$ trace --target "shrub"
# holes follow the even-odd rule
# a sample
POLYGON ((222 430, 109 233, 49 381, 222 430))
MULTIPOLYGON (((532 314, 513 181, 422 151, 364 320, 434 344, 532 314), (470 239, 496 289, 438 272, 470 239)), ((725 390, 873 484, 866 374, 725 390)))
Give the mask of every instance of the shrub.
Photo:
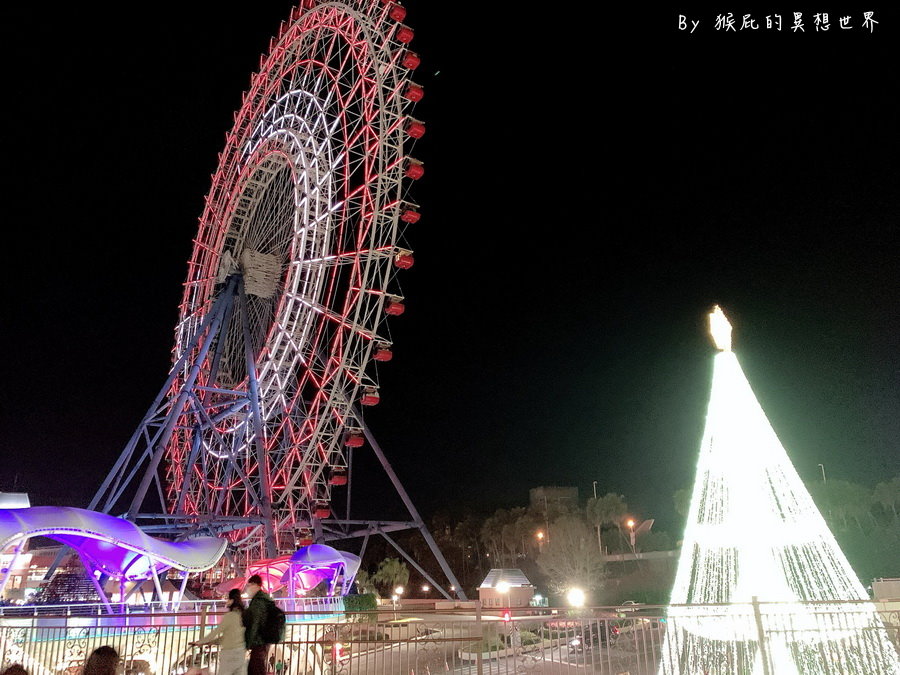
POLYGON ((540 637, 536 633, 525 630, 521 630, 520 633, 521 642, 522 646, 527 646, 531 645, 536 644, 541 641, 540 637))
POLYGON ((365 593, 367 594, 349 595, 344 597, 344 607, 349 620, 360 622, 374 619, 374 615, 365 614, 368 612, 373 612, 377 611, 378 604, 376 595, 372 593, 365 593))
POLYGON ((494 652, 506 649, 507 645, 505 641, 494 638, 493 639, 485 638, 480 644, 478 648, 483 652, 494 652))
POLYGON ((670 591, 661 589, 645 589, 643 590, 636 590, 631 592, 629 599, 637 603, 656 605, 664 605, 668 603, 669 599, 670 591))

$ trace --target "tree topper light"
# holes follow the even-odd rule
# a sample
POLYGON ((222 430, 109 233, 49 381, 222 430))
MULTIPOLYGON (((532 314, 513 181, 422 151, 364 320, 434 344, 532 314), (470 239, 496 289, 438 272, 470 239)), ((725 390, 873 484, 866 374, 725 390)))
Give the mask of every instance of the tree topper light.
POLYGON ((721 351, 732 351, 732 326, 719 305, 715 305, 713 309, 708 315, 709 321, 709 330, 715 345, 721 351))

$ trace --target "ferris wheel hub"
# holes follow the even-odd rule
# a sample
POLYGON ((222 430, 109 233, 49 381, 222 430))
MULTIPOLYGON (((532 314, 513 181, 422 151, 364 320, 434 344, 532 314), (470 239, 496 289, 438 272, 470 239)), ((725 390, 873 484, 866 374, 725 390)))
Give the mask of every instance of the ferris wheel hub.
POLYGON ((272 254, 268 254, 246 248, 241 255, 240 268, 243 275, 245 291, 247 294, 266 299, 274 297, 279 289, 283 264, 279 256, 272 254))
POLYGON ((265 253, 249 248, 242 251, 239 260, 235 260, 234 256, 227 251, 223 254, 216 281, 221 284, 229 277, 235 274, 240 274, 243 280, 245 293, 262 299, 269 299, 275 297, 278 293, 280 288, 284 265, 282 257, 276 254, 265 253))

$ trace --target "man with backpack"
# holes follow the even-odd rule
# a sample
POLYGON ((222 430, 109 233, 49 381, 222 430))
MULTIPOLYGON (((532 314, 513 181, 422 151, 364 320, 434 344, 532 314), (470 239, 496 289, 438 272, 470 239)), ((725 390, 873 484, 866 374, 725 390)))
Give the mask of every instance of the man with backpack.
POLYGON ((280 642, 283 638, 285 622, 284 613, 275 603, 271 596, 262 590, 262 579, 258 574, 254 574, 247 581, 245 591, 250 600, 248 607, 244 614, 245 638, 246 645, 250 652, 250 657, 248 665, 248 675, 266 675, 267 669, 267 658, 270 645, 280 642))

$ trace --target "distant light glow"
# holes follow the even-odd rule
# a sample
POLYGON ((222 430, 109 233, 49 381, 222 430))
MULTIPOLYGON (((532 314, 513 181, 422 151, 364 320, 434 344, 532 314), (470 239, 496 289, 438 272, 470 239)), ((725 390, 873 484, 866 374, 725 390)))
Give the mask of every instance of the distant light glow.
POLYGON ((495 586, 495 590, 499 593, 504 594, 508 593, 510 589, 510 584, 505 581, 499 581, 495 586))
POLYGON ((692 499, 668 617, 660 675, 683 673, 763 673, 762 654, 757 644, 762 630, 771 673, 829 673, 833 663, 841 663, 851 673, 899 673, 900 666, 878 615, 816 507, 756 399, 730 345, 730 326, 718 306, 710 316, 711 332, 718 333, 712 388, 692 499), (759 615, 754 614, 753 599, 759 600, 759 615), (860 601, 849 604, 830 604, 826 601, 860 601), (809 605, 808 600, 827 603, 809 605))
POLYGON ((566 595, 567 603, 573 607, 583 607, 586 601, 586 596, 584 591, 579 588, 571 588, 566 595))

